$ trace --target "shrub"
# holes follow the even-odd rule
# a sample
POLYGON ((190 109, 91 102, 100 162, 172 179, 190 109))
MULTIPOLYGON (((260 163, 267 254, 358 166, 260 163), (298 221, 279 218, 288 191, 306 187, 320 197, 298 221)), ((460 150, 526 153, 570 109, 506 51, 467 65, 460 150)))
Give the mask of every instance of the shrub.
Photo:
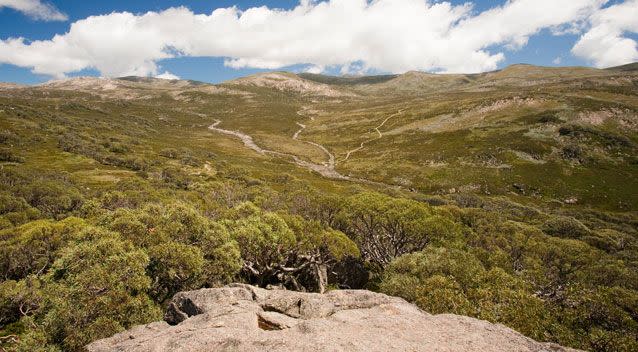
POLYGON ((494 322, 505 323, 529 336, 544 339, 546 330, 554 323, 548 310, 543 306, 543 302, 526 289, 524 282, 498 268, 486 270, 476 256, 464 251, 452 249, 430 247, 423 251, 399 257, 388 266, 380 287, 383 292, 402 297, 417 304, 421 308, 433 314, 448 313, 472 316, 494 322))
POLYGON ((16 322, 22 317, 32 315, 39 307, 41 302, 40 283, 35 277, 30 277, 20 281, 9 280, 0 282, 0 327, 16 322))
POLYGON ((339 226, 359 247, 364 258, 379 267, 383 267, 395 258, 405 254, 421 250, 430 244, 439 244, 446 241, 453 241, 460 236, 460 227, 449 219, 436 214, 431 207, 423 203, 405 199, 398 199, 374 193, 362 193, 348 198, 339 216, 341 220, 339 226))
POLYGON ((569 160, 583 161, 584 156, 584 152, 580 145, 574 144, 570 144, 565 146, 564 146, 561 151, 561 155, 564 159, 569 160))
POLYGON ((51 217, 60 217, 80 208, 83 201, 83 197, 77 189, 66 183, 57 180, 39 179, 30 184, 22 186, 17 192, 23 196, 29 204, 38 209, 46 216, 51 217))
POLYGON ((185 173, 179 169, 174 167, 166 167, 161 170, 160 179, 166 183, 170 184, 177 188, 183 189, 187 189, 192 182, 191 178, 185 173))
POLYGON ((545 222, 542 227, 542 230, 549 235, 557 237, 577 239, 590 234, 590 230, 581 222, 574 218, 562 216, 554 216, 545 222))
POLYGON ((40 275, 46 272, 55 259, 59 251, 72 240, 78 237, 80 232, 88 226, 80 218, 68 218, 62 221, 56 222, 48 220, 41 220, 29 223, 13 229, 5 230, 0 233, 0 265, 0 272, 3 278, 19 280, 31 274, 40 275))
POLYGON ((13 132, 9 130, 4 130, 0 131, 0 144, 7 144, 14 143, 18 141, 19 141, 19 137, 13 132))
POLYGON ((24 158, 14 154, 11 150, 3 148, 0 148, 0 162, 9 162, 22 163, 26 160, 24 158))
POLYGON ((107 337, 134 325, 156 320, 160 318, 160 311, 147 295, 152 281, 144 274, 150 258, 141 250, 135 249, 130 242, 122 241, 117 234, 95 228, 89 228, 83 232, 81 241, 64 249, 59 259, 55 261, 46 279, 43 308, 35 320, 45 328, 48 342, 70 351, 79 351, 88 343, 97 339, 107 337))
POLYGON ((225 227, 205 217, 197 210, 190 205, 183 203, 174 203, 163 206, 157 205, 148 205, 139 210, 119 209, 101 219, 100 223, 109 228, 122 234, 124 238, 128 239, 140 247, 149 248, 170 242, 196 247, 205 261, 201 275, 203 279, 202 283, 211 286, 228 283, 234 278, 240 267, 240 256, 237 244, 231 237, 225 227))
POLYGON ((150 248, 149 253, 150 261, 147 271, 153 282, 151 290, 151 294, 157 301, 162 302, 171 297, 178 292, 185 291, 201 287, 204 281, 203 272, 205 261, 202 253, 200 249, 194 246, 173 242, 166 242, 150 248))
POLYGON ((108 150, 113 153, 122 154, 126 153, 130 151, 130 148, 126 145, 122 143, 109 143, 108 146, 108 150))
POLYGON ((178 158, 180 154, 179 153, 176 149, 172 148, 164 148, 159 152, 159 156, 160 155, 167 158, 176 159, 178 158))
POLYGON ((4 221, 5 225, 0 224, 0 229, 7 228, 7 227, 20 225, 26 222, 39 218, 41 214, 39 210, 30 206, 23 198, 17 198, 9 194, 0 192, 0 220, 4 221))
POLYGON ((299 290, 304 289, 322 291, 326 289, 328 277, 327 272, 329 266, 346 257, 360 255, 356 246, 344 233, 324 227, 320 223, 304 221, 301 217, 264 211, 249 203, 244 203, 232 210, 231 219, 224 223, 239 246, 243 263, 242 274, 245 279, 254 284, 262 286, 271 285, 282 285, 299 290))
POLYGON ((638 252, 638 239, 635 238, 627 234, 611 229, 603 229, 601 230, 593 231, 589 234, 582 237, 581 240, 595 247, 610 253, 617 253, 627 251, 634 253, 638 252))

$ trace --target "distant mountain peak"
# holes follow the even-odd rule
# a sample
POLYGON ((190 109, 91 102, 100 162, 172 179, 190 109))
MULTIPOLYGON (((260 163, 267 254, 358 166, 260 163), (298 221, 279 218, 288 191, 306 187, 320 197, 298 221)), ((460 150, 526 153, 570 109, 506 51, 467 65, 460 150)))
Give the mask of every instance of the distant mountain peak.
POLYGON ((298 93, 328 96, 353 96, 353 93, 343 91, 324 83, 313 80, 307 79, 303 76, 288 72, 275 71, 271 72, 261 73, 225 82, 223 84, 232 85, 239 85, 270 88, 278 90, 298 93))

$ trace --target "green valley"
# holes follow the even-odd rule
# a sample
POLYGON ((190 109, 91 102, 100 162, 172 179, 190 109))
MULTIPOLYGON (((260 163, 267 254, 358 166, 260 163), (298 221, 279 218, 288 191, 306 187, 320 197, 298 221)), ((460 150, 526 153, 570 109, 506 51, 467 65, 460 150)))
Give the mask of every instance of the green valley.
POLYGON ((517 65, 482 74, 434 74, 411 72, 399 75, 336 77, 305 73, 267 72, 215 85, 200 82, 135 77, 66 79, 32 86, 0 84, 0 351, 80 351, 87 343, 159 318, 166 303, 177 292, 238 282, 316 292, 349 288, 364 288, 402 297, 432 314, 453 313, 500 323, 534 339, 592 351, 635 351, 638 347, 638 64, 606 69, 517 65))

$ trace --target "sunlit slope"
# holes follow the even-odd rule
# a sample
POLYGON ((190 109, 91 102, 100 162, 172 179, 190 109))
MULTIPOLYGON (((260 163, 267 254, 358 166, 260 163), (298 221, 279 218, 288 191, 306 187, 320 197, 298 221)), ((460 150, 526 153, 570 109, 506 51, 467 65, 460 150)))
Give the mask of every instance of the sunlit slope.
POLYGON ((635 209, 638 191, 636 159, 638 94, 636 74, 625 69, 549 68, 526 65, 515 65, 500 71, 478 75, 435 75, 413 72, 393 77, 385 76, 366 78, 336 78, 303 74, 305 78, 355 92, 358 96, 327 99, 303 99, 297 102, 306 113, 301 118, 308 127, 304 132, 307 138, 324 145, 335 153, 338 171, 344 174, 424 192, 441 194, 474 192, 484 194, 498 194, 549 203, 573 203, 621 209, 635 209))
MULTIPOLYGON (((172 81, 131 77, 116 79, 84 78, 53 82, 34 87, 1 86, 6 118, 17 119, 10 106, 52 113, 52 123, 62 127, 63 132, 92 143, 106 143, 93 135, 98 131, 106 131, 125 141, 143 141, 134 147, 137 155, 154 157, 167 146, 184 146, 202 158, 219 158, 246 166, 254 171, 275 174, 277 169, 332 183, 324 177, 349 178, 351 182, 429 194, 469 193, 507 196, 525 202, 630 210, 638 207, 638 72, 631 65, 603 70, 579 67, 551 68, 526 65, 514 65, 499 71, 481 74, 439 75, 415 72, 405 74, 363 77, 338 77, 280 72, 260 74, 214 85, 191 81, 172 81), (259 149, 249 148, 238 135, 248 137, 259 149), (235 135, 208 129, 212 124, 235 135)), ((25 132, 37 121, 25 121, 25 132)), ((57 139, 48 132, 53 146, 57 139)))

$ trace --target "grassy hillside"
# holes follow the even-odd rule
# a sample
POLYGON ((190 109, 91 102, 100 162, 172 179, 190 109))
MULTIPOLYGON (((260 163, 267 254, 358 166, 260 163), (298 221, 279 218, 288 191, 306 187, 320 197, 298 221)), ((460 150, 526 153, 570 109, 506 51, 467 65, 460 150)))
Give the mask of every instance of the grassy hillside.
POLYGON ((634 351, 638 346, 638 73, 629 66, 603 70, 584 68, 551 68, 517 65, 499 71, 476 75, 436 75, 421 73, 353 78, 277 72, 252 76, 214 86, 199 82, 128 77, 117 79, 75 78, 31 87, 0 84, 0 348, 11 350, 80 350, 84 344, 140 323, 157 320, 162 305, 178 291, 238 281, 312 291, 343 288, 367 288, 401 296, 434 313, 456 313, 502 323, 536 339, 596 351, 634 351))

